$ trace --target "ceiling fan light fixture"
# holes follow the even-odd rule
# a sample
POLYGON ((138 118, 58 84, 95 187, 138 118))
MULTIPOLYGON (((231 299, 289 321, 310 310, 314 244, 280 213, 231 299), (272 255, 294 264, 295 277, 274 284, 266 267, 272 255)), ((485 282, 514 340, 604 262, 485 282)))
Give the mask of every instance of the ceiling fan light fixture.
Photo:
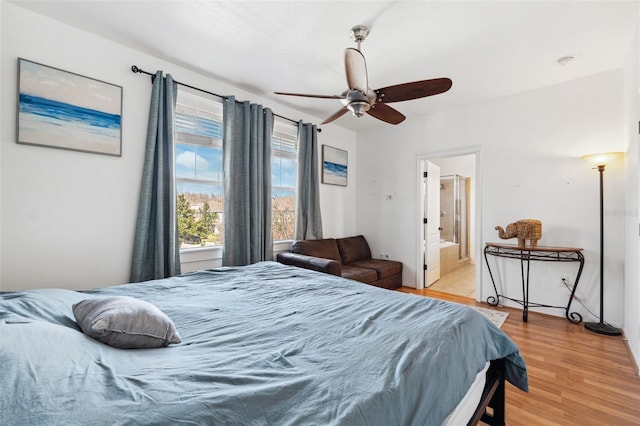
POLYGON ((347 105, 347 109, 352 112, 353 115, 357 117, 361 117, 363 115, 369 110, 370 106, 369 102, 363 101, 353 101, 347 105))
POLYGON ((357 43, 358 43, 358 50, 360 50, 360 43, 364 41, 365 40, 369 33, 369 28, 363 25, 358 25, 353 27, 350 31, 350 36, 353 41, 357 43))

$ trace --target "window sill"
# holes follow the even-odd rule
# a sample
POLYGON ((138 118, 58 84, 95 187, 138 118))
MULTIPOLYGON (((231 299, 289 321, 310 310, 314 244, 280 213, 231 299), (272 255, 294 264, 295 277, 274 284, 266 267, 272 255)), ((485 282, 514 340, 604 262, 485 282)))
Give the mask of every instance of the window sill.
POLYGON ((200 246, 202 247, 197 247, 181 248, 180 251, 181 254, 185 254, 197 252, 212 251, 218 251, 216 250, 222 251, 222 246, 200 246))
MULTIPOLYGON (((195 247, 180 249, 181 264, 200 262, 216 260, 221 260, 223 250, 222 246, 207 246, 203 247, 195 247)), ((290 250, 294 240, 275 241, 273 245, 274 251, 274 260, 277 253, 290 250)))
POLYGON ((180 254, 181 263, 185 264, 188 263, 202 262, 205 261, 218 260, 222 259, 222 246, 206 246, 204 247, 197 247, 181 249, 180 254))

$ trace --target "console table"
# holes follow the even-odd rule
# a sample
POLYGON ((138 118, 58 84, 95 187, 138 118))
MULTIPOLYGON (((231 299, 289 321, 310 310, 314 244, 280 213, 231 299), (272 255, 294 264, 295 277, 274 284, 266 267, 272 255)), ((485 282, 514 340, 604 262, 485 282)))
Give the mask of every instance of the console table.
POLYGON ((524 247, 512 244, 486 243, 484 250, 485 260, 496 295, 487 297, 487 303, 493 306, 497 306, 502 298, 516 302, 523 306, 523 321, 527 323, 529 307, 541 307, 565 309, 565 317, 571 322, 577 324, 582 321, 582 316, 576 312, 570 312, 571 305, 584 265, 584 258, 581 248, 539 246, 535 247, 525 246, 524 247), (562 306, 555 306, 529 302, 529 269, 531 261, 575 262, 579 262, 576 278, 571 289, 571 293, 566 307, 562 306), (495 282, 487 256, 520 259, 523 299, 515 299, 499 294, 495 282))

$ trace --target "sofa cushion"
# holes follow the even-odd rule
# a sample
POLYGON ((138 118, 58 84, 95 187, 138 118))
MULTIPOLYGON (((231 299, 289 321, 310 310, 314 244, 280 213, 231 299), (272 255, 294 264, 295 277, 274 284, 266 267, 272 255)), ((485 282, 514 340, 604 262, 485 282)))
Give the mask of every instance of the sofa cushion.
POLYGON ((368 269, 346 265, 342 265, 342 277, 358 281, 365 283, 371 283, 377 281, 377 272, 372 269, 368 269))
POLYGON ((298 240, 293 243, 291 251, 293 253, 322 258, 335 260, 342 263, 340 253, 335 239, 329 238, 330 239, 310 240, 298 240))
POLYGON ((276 257, 278 262, 285 264, 304 268, 334 275, 341 276, 341 263, 335 260, 310 256, 297 253, 284 252, 278 253, 276 257))
POLYGON ((349 265, 361 268, 374 269, 377 273, 377 279, 380 280, 397 274, 402 273, 402 263, 397 261, 385 260, 368 259, 352 263, 349 265))
POLYGON ((354 237, 341 238, 336 240, 338 248, 343 264, 350 264, 362 260, 371 259, 371 252, 368 243, 363 235, 359 235, 354 237))
POLYGON ((401 274, 397 274, 377 281, 369 284, 379 287, 389 289, 397 289, 402 287, 402 281, 401 274))

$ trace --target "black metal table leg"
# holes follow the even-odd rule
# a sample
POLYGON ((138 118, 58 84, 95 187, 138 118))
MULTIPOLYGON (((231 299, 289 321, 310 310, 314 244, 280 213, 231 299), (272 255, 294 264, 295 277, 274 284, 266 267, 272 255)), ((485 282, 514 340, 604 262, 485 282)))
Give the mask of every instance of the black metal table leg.
POLYGON ((489 247, 485 247, 484 252, 485 264, 486 262, 487 267, 491 280, 496 295, 495 299, 492 295, 487 298, 487 303, 492 306, 496 306, 499 304, 500 294, 498 293, 494 278, 490 267, 487 255, 487 250, 488 252, 489 247))
POLYGON ((522 300, 523 308, 523 322, 528 322, 529 296, 529 281, 530 259, 530 251, 528 254, 521 250, 520 261, 521 259, 521 276, 522 282, 523 302, 522 300), (526 263, 526 277, 525 274, 525 261, 526 263))
POLYGON ((565 316, 570 322, 578 324, 583 320, 582 316, 577 312, 570 312, 570 307, 573 299, 583 270, 584 264, 584 257, 581 252, 577 252, 577 256, 579 261, 579 266, 575 281, 574 282, 565 312, 565 316))
POLYGON ((513 301, 523 306, 523 322, 528 322, 528 312, 530 307, 558 308, 565 310, 565 315, 568 320, 575 324, 582 322, 582 316, 576 312, 571 312, 571 306, 584 266, 584 258, 581 248, 563 247, 547 247, 543 246, 531 247, 525 247, 513 245, 496 243, 486 243, 484 250, 484 258, 496 296, 487 297, 487 303, 493 306, 497 306, 502 298, 513 301), (529 292, 530 276, 530 264, 531 260, 536 261, 571 262, 579 262, 579 266, 575 281, 570 289, 571 294, 566 306, 559 306, 530 302, 529 292), (521 264, 522 300, 515 299, 499 293, 488 258, 489 255, 493 256, 520 260, 521 264))

